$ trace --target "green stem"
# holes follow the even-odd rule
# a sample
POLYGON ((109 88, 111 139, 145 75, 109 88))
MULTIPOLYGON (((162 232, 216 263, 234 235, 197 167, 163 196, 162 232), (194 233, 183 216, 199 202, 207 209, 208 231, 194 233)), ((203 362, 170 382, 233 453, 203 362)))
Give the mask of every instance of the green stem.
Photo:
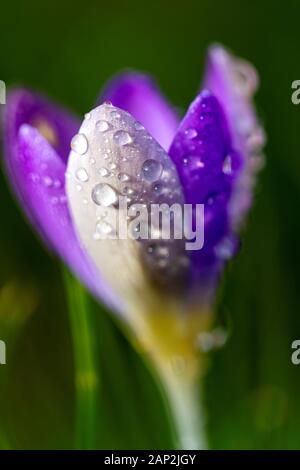
POLYGON ((203 450, 207 448, 207 444, 204 429, 204 420, 200 398, 196 384, 188 382, 184 376, 178 377, 173 374, 163 375, 162 380, 168 400, 171 413, 177 433, 177 437, 176 448, 184 450, 203 450))
POLYGON ((155 359, 154 364, 156 372, 154 375, 158 381, 166 401, 166 405, 169 412, 170 420, 173 425, 174 433, 173 438, 176 449, 185 450, 203 450, 207 449, 207 444, 205 432, 205 419, 202 406, 198 382, 183 370, 179 371, 171 368, 169 363, 155 359))
POLYGON ((95 343, 94 332, 93 313, 88 303, 89 298, 83 286, 64 268, 64 277, 66 288, 70 323, 71 327, 74 356, 76 400, 76 431, 75 448, 84 450, 95 448, 95 433, 97 392, 99 384, 99 379, 97 371, 94 347, 95 343))

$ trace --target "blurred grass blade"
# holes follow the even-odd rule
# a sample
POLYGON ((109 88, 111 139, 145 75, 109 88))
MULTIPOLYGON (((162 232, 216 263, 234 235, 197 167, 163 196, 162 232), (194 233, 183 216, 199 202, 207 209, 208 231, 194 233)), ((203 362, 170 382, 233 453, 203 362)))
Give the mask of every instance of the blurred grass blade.
POLYGON ((64 275, 68 304, 69 314, 73 343, 73 350, 75 367, 76 407, 76 434, 75 447, 78 449, 91 449, 95 448, 96 417, 97 397, 99 385, 99 376, 96 362, 95 347, 95 331, 93 319, 93 313, 89 303, 89 296, 82 285, 64 268, 64 275))

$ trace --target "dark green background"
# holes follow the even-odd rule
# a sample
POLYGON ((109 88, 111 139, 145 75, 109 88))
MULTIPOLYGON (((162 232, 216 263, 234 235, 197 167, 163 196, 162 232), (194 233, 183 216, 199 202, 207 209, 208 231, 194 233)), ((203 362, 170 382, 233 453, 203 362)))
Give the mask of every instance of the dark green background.
MULTIPOLYGON (((261 77, 261 86, 256 100, 268 135, 267 164, 259 179, 256 201, 243 236, 242 251, 226 272, 218 307, 218 316, 227 318, 231 334, 227 347, 212 355, 205 385, 205 398, 211 448, 300 448, 300 368, 291 364, 291 342, 300 337, 299 210, 300 182, 300 108, 291 103, 291 81, 300 78, 300 1, 183 1, 79 2, 74 0, 55 2, 27 1, 1 2, 0 53, 0 78, 9 85, 20 84, 42 91, 81 115, 91 108, 104 82, 121 69, 130 67, 150 73, 175 105, 184 110, 196 94, 202 74, 206 49, 211 42, 218 40, 255 64, 261 77)), ((0 244, 1 248, 0 279, 0 338, 7 340, 8 364, 0 367, 0 447, 27 448, 67 448, 73 445, 74 419, 73 359, 64 288, 59 262, 45 251, 21 215, 9 191, 4 177, 1 172, 0 202, 1 206, 0 244)), ((160 397, 148 371, 118 331, 109 316, 94 304, 99 365, 102 381, 98 405, 97 447, 116 448, 171 447, 171 441, 160 397)))

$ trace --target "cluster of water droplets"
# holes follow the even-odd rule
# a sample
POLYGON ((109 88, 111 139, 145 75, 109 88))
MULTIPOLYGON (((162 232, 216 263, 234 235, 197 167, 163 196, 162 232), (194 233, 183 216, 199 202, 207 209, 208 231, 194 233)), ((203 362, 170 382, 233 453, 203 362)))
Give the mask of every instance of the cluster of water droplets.
MULTIPOLYGON (((148 210, 148 216, 151 212, 151 204, 165 204, 183 203, 183 196, 176 169, 170 158, 139 122, 126 112, 115 107, 110 103, 105 103, 86 115, 79 133, 72 139, 71 148, 76 155, 78 163, 72 176, 78 191, 81 195, 81 203, 94 208, 95 219, 94 233, 90 234, 95 241, 112 236, 118 238, 118 228, 116 224, 116 211, 120 210, 119 205, 119 196, 127 196, 127 213, 130 208, 134 211, 135 205, 144 205, 148 210)), ((132 230, 141 233, 142 228, 148 230, 150 238, 146 240, 137 238, 141 248, 142 259, 153 274, 158 278, 166 280, 173 278, 187 269, 188 259, 184 253, 184 241, 174 239, 162 240, 162 231, 161 226, 153 227, 148 217, 144 220, 139 220, 137 226, 131 223, 132 230), (157 232, 155 240, 151 239, 151 229, 157 232)), ((130 223, 134 221, 134 217, 126 216, 130 223)))

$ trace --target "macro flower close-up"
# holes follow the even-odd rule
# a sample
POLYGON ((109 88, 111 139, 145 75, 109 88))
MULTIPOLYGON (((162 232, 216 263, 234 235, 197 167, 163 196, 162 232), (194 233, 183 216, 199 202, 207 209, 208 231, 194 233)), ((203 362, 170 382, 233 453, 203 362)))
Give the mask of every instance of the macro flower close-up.
POLYGON ((2 253, 0 276, 0 450, 95 450, 104 463, 137 464, 142 455, 152 463, 169 463, 172 455, 178 464, 201 462, 202 450, 258 450, 297 449, 297 392, 300 382, 297 373, 300 326, 298 315, 298 251, 294 250, 298 223, 296 219, 299 183, 297 152, 297 71, 289 52, 298 37, 292 24, 296 8, 281 13, 273 8, 267 23, 263 9, 255 1, 246 11, 234 0, 227 5, 191 2, 184 11, 181 4, 148 4, 146 9, 134 0, 127 7, 93 2, 87 7, 64 3, 58 9, 32 0, 34 7, 6 5, 7 21, 0 34, 2 44, 0 69, 1 169, 2 230, 0 234, 2 253), (153 455, 138 453, 152 448, 153 455))
POLYGON ((220 45, 209 48, 203 87, 182 120, 166 101, 149 78, 136 72, 120 74, 108 84, 97 101, 101 104, 86 113, 80 128, 76 118, 31 91, 22 89, 12 90, 8 96, 4 125, 5 162, 10 180, 22 206, 38 232, 96 297, 119 315, 132 331, 136 340, 153 360, 166 387, 175 416, 181 446, 195 448, 201 444, 201 423, 196 423, 192 401, 194 382, 200 371, 201 335, 209 333, 218 281, 227 263, 238 249, 238 232, 251 203, 255 176, 261 164, 261 151, 264 141, 263 131, 256 119, 252 98, 257 86, 256 71, 247 63, 234 57, 220 45), (166 237, 164 222, 154 222, 141 213, 152 205, 156 206, 178 228, 174 210, 190 204, 191 237, 196 245, 201 229, 198 222, 197 205, 203 205, 203 241, 189 250, 183 240, 170 231, 166 237), (130 220, 131 237, 120 234, 121 227, 116 222, 116 214, 125 211, 125 221, 130 220), (127 198, 122 208, 118 195, 127 198), (144 225, 151 233, 143 238, 144 225))

